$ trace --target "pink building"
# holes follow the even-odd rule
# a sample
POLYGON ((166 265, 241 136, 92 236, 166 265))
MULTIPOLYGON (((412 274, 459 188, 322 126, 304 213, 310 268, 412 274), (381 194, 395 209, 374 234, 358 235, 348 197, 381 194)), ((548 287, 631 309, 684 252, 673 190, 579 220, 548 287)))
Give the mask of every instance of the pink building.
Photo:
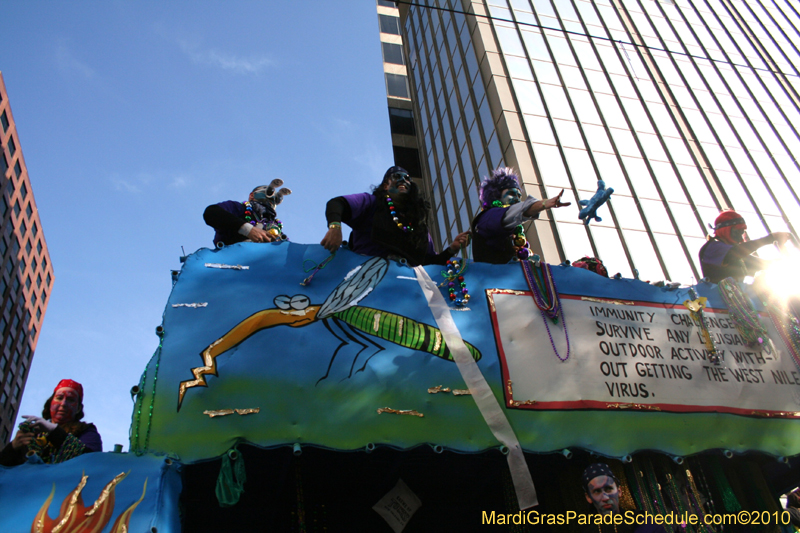
POLYGON ((35 350, 54 280, 54 274, 44 235, 4 82, 0 72, 0 221, 0 318, 0 442, 6 443, 13 434, 13 424, 17 416, 19 405, 35 350))

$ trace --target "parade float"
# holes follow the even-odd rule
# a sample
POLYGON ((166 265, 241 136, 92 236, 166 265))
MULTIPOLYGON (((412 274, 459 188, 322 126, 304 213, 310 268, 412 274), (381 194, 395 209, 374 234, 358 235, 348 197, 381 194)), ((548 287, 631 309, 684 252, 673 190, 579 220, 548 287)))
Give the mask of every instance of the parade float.
MULTIPOLYGON (((58 465, 43 465, 33 456, 26 465, 0 471, 0 531, 290 531, 478 529, 484 512, 511 513, 530 507, 541 513, 587 512, 579 477, 588 463, 603 460, 620 479, 622 508, 653 512, 734 513, 742 510, 778 512, 777 495, 796 485, 798 470, 792 457, 800 452, 800 332, 789 308, 777 299, 737 283, 657 286, 634 279, 606 278, 579 268, 533 261, 497 266, 458 260, 446 266, 411 267, 342 250, 331 257, 321 246, 284 242, 268 244, 242 243, 220 249, 202 249, 184 258, 157 333, 158 347, 135 388, 129 452, 88 454, 58 465)), ((689 531, 714 529, 687 525, 689 531)))

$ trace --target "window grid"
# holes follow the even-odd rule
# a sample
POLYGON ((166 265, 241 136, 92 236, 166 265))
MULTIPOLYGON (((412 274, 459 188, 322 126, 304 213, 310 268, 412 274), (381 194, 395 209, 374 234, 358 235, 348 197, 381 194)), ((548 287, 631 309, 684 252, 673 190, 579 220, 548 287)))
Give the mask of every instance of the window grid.
MULTIPOLYGON (((782 3, 717 0, 674 3, 631 0, 552 2, 548 0, 484 0, 487 13, 510 21, 490 21, 494 37, 500 48, 500 63, 511 87, 535 169, 546 192, 566 186, 579 198, 589 192, 598 175, 617 190, 608 207, 612 220, 585 229, 554 210, 551 225, 558 246, 559 234, 581 234, 596 254, 602 240, 622 247, 632 266, 643 261, 638 252, 642 243, 667 276, 686 278, 699 272, 696 251, 718 209, 729 206, 743 211, 752 227, 771 231, 789 229, 800 222, 800 163, 800 136, 794 126, 800 123, 800 35, 796 22, 797 12, 782 3), (537 30, 531 24, 554 28, 537 30), (612 42, 585 36, 607 37, 612 42)), ((504 159, 489 103, 475 59, 471 37, 486 38, 457 15, 412 5, 404 22, 410 75, 419 101, 415 108, 427 152, 422 163, 428 167, 438 213, 444 213, 439 232, 442 239, 475 210, 473 190, 478 179, 504 159)))
MULTIPOLYGON (((740 135, 745 131, 752 132, 752 135, 769 155, 771 160, 776 154, 775 148, 779 149, 787 154, 791 154, 790 150, 774 127, 766 117, 766 115, 754 95, 751 88, 745 81, 738 69, 728 69, 729 73, 727 77, 722 74, 723 70, 718 63, 712 62, 711 66, 718 72, 722 85, 731 96, 730 102, 737 107, 743 116, 749 119, 750 123, 763 124, 761 132, 758 127, 746 130, 741 127, 732 128, 740 135), (736 83, 740 91, 752 99, 753 109, 749 111, 745 109, 743 100, 736 93, 729 83, 736 83), (767 143, 764 134, 773 135, 780 145, 779 147, 770 148, 767 143), (753 117, 753 111, 759 114, 753 117)), ((788 208, 797 212, 796 204, 800 203, 798 196, 780 165, 774 165, 781 176, 781 181, 788 186, 795 206, 787 206, 785 200, 782 207, 784 214, 788 208)), ((708 29, 706 33, 715 45, 722 48, 714 34, 708 29)), ((800 172, 800 165, 790 156, 795 172, 800 172)), ((688 25, 687 13, 679 9, 678 11, 688 25)), ((724 60, 731 61, 730 57, 726 53, 722 52, 724 60)), ((784 219, 788 220, 785 214, 784 219)))
MULTIPOLYGON (((589 46, 579 58, 579 65, 585 60, 602 69, 604 76, 590 81, 587 75, 586 80, 590 86, 599 83, 611 93, 605 104, 601 104, 602 97, 592 95, 598 113, 604 123, 613 151, 621 155, 619 142, 625 140, 630 147, 623 149, 637 159, 621 159, 623 172, 629 188, 635 189, 631 177, 638 174, 629 172, 628 166, 636 161, 640 161, 642 149, 638 140, 632 137, 628 131, 634 131, 630 121, 630 113, 628 113, 616 87, 621 81, 630 85, 627 80, 632 77, 628 72, 628 67, 623 60, 618 50, 608 46, 603 48, 590 39, 589 46), (624 129, 611 128, 605 123, 606 115, 612 111, 615 115, 614 121, 624 129), (620 76, 615 76, 610 72, 618 72, 620 76)), ((645 261, 638 257, 640 247, 631 248, 638 251, 635 255, 631 253, 627 243, 628 233, 617 231, 617 235, 624 249, 628 251, 628 261, 632 270, 635 264, 640 265, 645 261)), ((654 234, 649 226, 645 226, 646 234, 652 248, 653 254, 664 273, 668 272, 667 266, 656 245, 654 234)), ((609 29, 619 23, 618 19, 608 21, 602 18, 600 13, 596 13, 599 22, 609 29)), ((641 218, 647 219, 637 193, 634 193, 635 204, 641 218)), ((618 226, 616 213, 612 203, 609 207, 614 225, 618 226)), ((654 172, 648 167, 643 174, 652 177, 654 172)), ((634 87, 629 87, 638 95, 634 87)), ((647 262, 653 256, 648 256, 647 262)))
MULTIPOLYGON (((766 205, 764 201, 755 202, 751 189, 755 191, 757 187, 747 187, 741 174, 740 167, 750 165, 758 176, 762 186, 764 187, 771 202, 778 203, 778 199, 766 179, 761 169, 751 154, 737 129, 726 114, 722 113, 719 117, 726 127, 725 133, 730 135, 735 142, 734 147, 741 148, 746 157, 746 161, 741 161, 737 164, 732 159, 727 149, 725 155, 737 174, 738 179, 750 196, 753 205, 758 206, 766 205)), ((700 79, 708 90, 711 98, 722 111, 722 105, 719 101, 715 90, 711 88, 706 76, 712 73, 699 67, 693 58, 689 58, 692 64, 697 70, 700 79)), ((717 76, 726 90, 730 93, 730 88, 719 73, 715 65, 712 61, 709 66, 713 69, 713 74, 717 76)), ((719 134, 720 128, 719 124, 711 126, 715 134, 719 134)), ((759 135, 758 141, 766 151, 768 149, 759 135)), ((718 138, 717 140, 720 146, 725 144, 718 138)), ((707 119, 711 118, 710 113, 705 113, 707 119)), ((699 106, 700 110, 705 110, 705 106, 699 106)), ((655 6, 659 9, 663 10, 662 6, 655 6)), ((737 103, 736 99, 732 98, 733 103, 737 103)), ((789 219, 784 219, 787 224, 789 219)))
MULTIPOLYGON (((654 54, 656 66, 670 83, 668 89, 675 95, 679 90, 683 91, 694 105, 695 110, 687 109, 686 101, 679 111, 687 121, 696 138, 700 139, 700 149, 704 154, 706 159, 710 160, 713 167, 717 169, 717 177, 721 182, 724 176, 735 176, 734 180, 738 180, 739 185, 743 185, 742 179, 739 174, 723 173, 725 167, 733 166, 728 154, 723 152, 718 148, 722 143, 717 133, 711 124, 701 105, 695 99, 694 92, 689 89, 690 85, 679 63, 672 54, 658 55, 654 54), (720 155, 715 159, 716 154, 720 155)), ((746 207, 754 206, 756 205, 749 191, 745 190, 745 194, 747 198, 746 207)), ((647 24, 652 20, 648 14, 638 18, 640 24, 647 24)), ((735 183, 728 183, 726 191, 730 193, 731 187, 735 187, 735 183)), ((672 35, 672 26, 668 25, 665 29, 672 35)), ((666 43, 660 38, 661 48, 666 48, 666 43)), ((753 211, 751 209, 738 207, 741 211, 753 211)), ((763 214, 756 209, 759 218, 763 219, 763 214)), ((653 6, 656 10, 663 6, 653 6)), ((637 26, 635 30, 639 31, 641 27, 637 26)), ((687 257, 693 255, 687 251, 687 257)))

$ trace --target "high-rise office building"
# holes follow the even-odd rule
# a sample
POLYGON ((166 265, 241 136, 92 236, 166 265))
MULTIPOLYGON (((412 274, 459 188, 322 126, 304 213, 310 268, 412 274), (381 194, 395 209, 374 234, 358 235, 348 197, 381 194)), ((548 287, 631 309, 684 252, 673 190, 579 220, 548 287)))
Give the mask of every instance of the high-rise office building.
POLYGON ((0 316, 0 426, 0 442, 5 443, 12 436, 20 400, 25 385, 54 280, 54 275, 40 220, 3 78, 0 72, 0 221, 0 316))
MULTIPOLYGON (((701 277, 698 253, 719 210, 732 207, 746 218, 749 233, 756 238, 775 231, 795 231, 800 225, 800 134, 800 9, 789 0, 416 0, 397 4, 381 15, 381 40, 386 42, 391 15, 397 16, 405 53, 404 66, 419 144, 422 173, 438 221, 437 236, 442 242, 467 228, 480 208, 476 189, 482 176, 501 165, 518 168, 527 194, 550 198, 563 188, 572 207, 549 211, 527 228, 528 239, 550 264, 591 254, 604 260, 610 272, 631 276, 637 269, 641 279, 692 282, 701 277), (601 179, 616 192, 599 213, 603 220, 586 226, 578 218, 576 201, 592 197, 601 179)), ((391 82, 402 89, 398 71, 391 82)))
POLYGON ((402 38, 400 34, 399 13, 392 0, 378 0, 377 5, 386 89, 395 164, 407 169, 411 176, 419 180, 422 176, 413 110, 407 80, 407 70, 402 38))

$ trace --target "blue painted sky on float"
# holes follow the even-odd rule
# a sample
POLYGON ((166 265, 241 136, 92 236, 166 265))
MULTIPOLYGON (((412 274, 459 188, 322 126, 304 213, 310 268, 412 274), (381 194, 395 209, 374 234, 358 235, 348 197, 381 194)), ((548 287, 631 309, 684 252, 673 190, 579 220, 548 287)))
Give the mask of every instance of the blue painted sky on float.
POLYGON ((0 64, 51 257, 56 279, 19 414, 37 414, 58 380, 67 376, 84 384, 86 420, 97 424, 107 451, 120 442, 127 448, 132 403, 129 392, 157 347, 156 332, 171 288, 170 270, 180 268, 181 246, 188 252, 211 244, 212 232, 201 219, 206 205, 228 199, 244 199, 251 188, 280 176, 294 192, 278 210, 287 234, 295 242, 318 243, 325 233, 324 204, 331 196, 368 190, 391 163, 392 156, 376 10, 373 2, 319 2, 307 2, 3 2, 0 64))

